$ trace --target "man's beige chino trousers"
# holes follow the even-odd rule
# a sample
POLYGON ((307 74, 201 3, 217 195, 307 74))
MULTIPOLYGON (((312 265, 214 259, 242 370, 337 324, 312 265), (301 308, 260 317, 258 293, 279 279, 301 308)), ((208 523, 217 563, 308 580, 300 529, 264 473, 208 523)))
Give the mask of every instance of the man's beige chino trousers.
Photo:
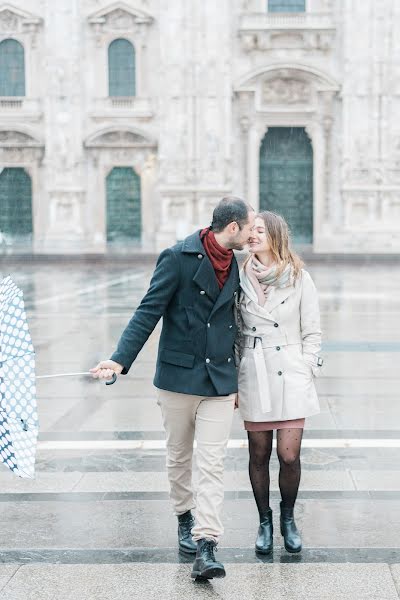
POLYGON ((170 496, 177 516, 196 507, 196 523, 192 531, 194 541, 204 538, 211 539, 217 542, 223 531, 221 516, 224 494, 223 473, 224 459, 233 417, 235 394, 227 396, 206 397, 176 393, 158 389, 158 403, 161 408, 164 425, 167 436, 166 442, 167 450, 167 469, 170 486, 170 496), (195 503, 192 485, 192 463, 194 438, 197 444, 196 456, 199 475, 195 503))

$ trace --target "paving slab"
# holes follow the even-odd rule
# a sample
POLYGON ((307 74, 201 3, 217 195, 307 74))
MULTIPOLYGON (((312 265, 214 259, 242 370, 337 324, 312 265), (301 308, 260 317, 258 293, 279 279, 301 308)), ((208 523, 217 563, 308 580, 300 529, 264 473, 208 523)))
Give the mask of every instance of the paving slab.
POLYGON ((201 583, 194 582, 190 577, 191 565, 166 565, 130 564, 124 565, 30 565, 21 567, 3 591, 2 600, 71 600, 122 600, 131 599, 162 600, 218 599, 241 600, 245 598, 273 598, 277 600, 399 600, 388 565, 264 565, 227 565, 227 575, 225 579, 201 583))
MULTIPOLYGON (((61 500, 41 501, 0 502, 0 517, 2 524, 0 535, 0 548, 93 548, 152 547, 155 539, 160 547, 176 547, 176 522, 167 496, 162 499, 108 499, 103 500, 66 502, 61 500), (24 527, 16 528, 15 523, 23 523, 24 527)), ((299 499, 296 505, 296 519, 303 536, 304 546, 311 548, 343 548, 397 548, 400 537, 399 499, 344 499, 299 499)), ((224 500, 224 529, 223 545, 229 547, 251 547, 258 527, 257 513, 254 501, 251 497, 247 499, 224 500)), ((274 498, 271 503, 276 521, 276 543, 281 546, 282 540, 277 523, 279 498, 274 498)))
POLYGON ((0 598, 3 598, 1 594, 4 589, 8 584, 14 575, 20 567, 19 565, 8 565, 0 564, 0 598))

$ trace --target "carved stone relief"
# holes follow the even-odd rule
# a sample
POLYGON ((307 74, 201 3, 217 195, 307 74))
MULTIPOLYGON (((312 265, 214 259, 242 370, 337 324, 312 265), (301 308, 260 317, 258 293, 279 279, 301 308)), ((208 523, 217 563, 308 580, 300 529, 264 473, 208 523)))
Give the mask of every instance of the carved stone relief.
POLYGON ((44 148, 34 148, 13 146, 5 147, 0 145, 0 160, 3 164, 8 163, 16 164, 19 163, 32 163, 37 162, 40 164, 43 159, 44 152, 44 148))
POLYGON ((334 31, 316 31, 312 30, 298 31, 281 31, 262 30, 258 31, 242 31, 240 37, 242 48, 245 52, 291 49, 300 49, 308 51, 313 51, 317 50, 324 51, 332 49, 334 41, 334 31))
POLYGON ((0 131, 0 146, 36 146, 39 144, 32 137, 24 133, 15 131, 0 131))
POLYGON ((0 33, 13 35, 17 34, 28 35, 28 39, 30 39, 32 47, 35 47, 36 38, 36 34, 42 22, 42 19, 28 13, 23 13, 19 14, 8 8, 1 10, 0 8, 0 33))
POLYGON ((101 37, 105 32, 128 32, 143 37, 147 28, 153 21, 153 17, 141 11, 133 10, 128 10, 122 6, 116 7, 109 11, 105 10, 97 13, 89 18, 89 22, 94 29, 98 44, 100 43, 101 37))
POLYGON ((139 146, 144 147, 153 147, 154 143, 140 135, 129 131, 123 131, 113 131, 102 134, 97 137, 86 144, 89 147, 113 147, 117 148, 126 147, 135 147, 139 146))
POLYGON ((310 83, 297 79, 279 77, 274 79, 264 81, 262 87, 262 102, 265 104, 301 104, 308 103, 312 97, 312 91, 310 83))
POLYGON ((19 29, 19 16, 9 10, 4 10, 0 12, 0 31, 5 32, 17 32, 19 29))
POLYGON ((136 22, 135 16, 121 9, 117 9, 109 13, 106 17, 106 26, 113 29, 128 29, 134 26, 136 22))

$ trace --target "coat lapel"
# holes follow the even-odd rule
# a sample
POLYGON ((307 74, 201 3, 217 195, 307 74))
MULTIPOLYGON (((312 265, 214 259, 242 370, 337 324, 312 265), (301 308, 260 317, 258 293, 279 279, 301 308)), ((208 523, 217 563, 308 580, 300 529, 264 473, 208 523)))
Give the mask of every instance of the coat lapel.
POLYGON ((264 309, 269 313, 288 298, 288 297, 294 293, 295 289, 296 288, 292 285, 282 288, 273 288, 270 293, 265 305, 264 304, 264 309))
POLYGON ((232 261, 230 272, 228 278, 219 294, 215 304, 211 312, 210 317, 222 306, 227 302, 232 299, 235 293, 237 293, 238 288, 239 284, 239 274, 237 262, 235 256, 232 261))
POLYGON ((193 278, 194 283, 202 290, 204 290, 209 297, 215 302, 220 295, 220 291, 214 269, 207 255, 204 254, 200 262, 199 267, 196 272, 193 278))

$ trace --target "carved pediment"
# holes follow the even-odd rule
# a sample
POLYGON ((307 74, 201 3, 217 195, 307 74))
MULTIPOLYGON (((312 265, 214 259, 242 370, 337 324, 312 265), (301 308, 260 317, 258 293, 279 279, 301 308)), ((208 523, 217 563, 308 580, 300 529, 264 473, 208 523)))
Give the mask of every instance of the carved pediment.
POLYGON ((138 147, 155 147, 155 142, 135 132, 124 130, 114 130, 112 131, 108 131, 103 133, 95 134, 89 137, 85 144, 86 147, 97 148, 101 147, 106 148, 120 148, 127 147, 131 148, 138 147))
POLYGON ((40 147, 42 144, 37 140, 31 136, 25 133, 19 131, 11 130, 4 130, 0 132, 0 147, 40 147))
POLYGON ((262 103, 267 104, 304 104, 309 102, 312 97, 312 88, 309 82, 299 79, 280 77, 264 81, 262 87, 262 103))
POLYGON ((303 99, 308 100, 310 94, 314 92, 337 92, 340 88, 339 84, 328 74, 313 67, 295 63, 276 63, 249 73, 236 82, 234 86, 235 91, 244 93, 257 92, 261 89, 261 95, 267 99, 269 103, 271 98, 288 97, 288 101, 297 102, 303 99))
POLYGON ((153 21, 153 17, 141 10, 132 7, 122 2, 116 2, 104 9, 98 11, 89 17, 89 24, 96 26, 100 26, 103 30, 116 31, 124 31, 134 29, 137 25, 149 24, 153 21))
POLYGON ((0 4, 0 32, 12 34, 25 32, 36 28, 41 24, 42 20, 41 18, 31 13, 24 11, 9 4, 0 4))

